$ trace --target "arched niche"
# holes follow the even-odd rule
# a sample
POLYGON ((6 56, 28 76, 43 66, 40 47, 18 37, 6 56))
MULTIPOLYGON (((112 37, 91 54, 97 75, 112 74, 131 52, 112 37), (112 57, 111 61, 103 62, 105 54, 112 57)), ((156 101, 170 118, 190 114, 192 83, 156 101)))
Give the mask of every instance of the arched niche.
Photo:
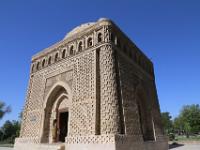
POLYGON ((148 104, 148 97, 145 90, 142 86, 140 83, 137 87, 136 92, 136 100, 138 108, 138 112, 139 116, 140 126, 144 141, 150 141, 155 140, 154 133, 154 129, 153 120, 151 112, 150 102, 150 100, 148 104))
POLYGON ((66 136, 69 132, 69 126, 71 102, 71 91, 67 85, 68 84, 62 83, 58 84, 55 84, 51 89, 47 95, 45 101, 44 106, 43 125, 41 142, 44 143, 60 142, 64 142, 65 137, 62 136, 62 140, 60 136, 61 132, 61 130, 60 129, 65 126, 67 126, 66 136), (53 129, 57 129, 56 130, 56 139, 52 138, 55 136, 53 134, 55 130, 53 129), (61 118, 63 123, 63 122, 66 124, 61 126, 61 118), (56 128, 53 126, 54 122, 56 122, 56 128), (62 116, 65 115, 64 117, 67 119, 65 121, 62 116))

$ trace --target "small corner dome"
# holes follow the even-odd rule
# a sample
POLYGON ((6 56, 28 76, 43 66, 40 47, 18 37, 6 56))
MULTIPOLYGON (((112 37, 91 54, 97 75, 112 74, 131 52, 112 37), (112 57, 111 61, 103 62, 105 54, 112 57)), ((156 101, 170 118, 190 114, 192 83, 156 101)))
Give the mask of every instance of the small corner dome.
POLYGON ((95 22, 88 22, 90 23, 85 23, 81 25, 76 27, 68 33, 66 35, 64 38, 65 39, 71 36, 76 34, 77 33, 82 31, 91 26, 95 24, 95 22))

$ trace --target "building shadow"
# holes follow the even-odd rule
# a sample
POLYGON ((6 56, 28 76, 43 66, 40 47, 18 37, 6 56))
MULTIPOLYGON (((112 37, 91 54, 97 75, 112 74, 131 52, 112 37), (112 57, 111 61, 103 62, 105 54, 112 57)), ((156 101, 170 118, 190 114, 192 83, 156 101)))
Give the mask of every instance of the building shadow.
POLYGON ((171 144, 169 144, 169 149, 172 149, 178 147, 184 146, 184 144, 180 144, 175 142, 171 144))

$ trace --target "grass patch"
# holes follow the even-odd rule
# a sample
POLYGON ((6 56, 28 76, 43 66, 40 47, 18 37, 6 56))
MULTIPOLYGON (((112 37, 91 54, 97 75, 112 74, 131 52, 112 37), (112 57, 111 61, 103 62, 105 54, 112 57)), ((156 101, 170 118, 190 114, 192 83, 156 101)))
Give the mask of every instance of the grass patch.
POLYGON ((200 135, 196 136, 191 136, 188 138, 185 136, 177 136, 175 137, 175 141, 200 141, 200 135))
POLYGON ((11 148, 15 146, 12 144, 1 144, 0 142, 0 147, 10 147, 11 148))

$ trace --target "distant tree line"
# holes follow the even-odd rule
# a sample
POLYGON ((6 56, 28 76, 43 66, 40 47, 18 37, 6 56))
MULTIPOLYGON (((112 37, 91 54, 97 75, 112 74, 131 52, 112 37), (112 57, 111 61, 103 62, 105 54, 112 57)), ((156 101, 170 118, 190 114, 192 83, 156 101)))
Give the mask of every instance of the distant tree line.
MULTIPOLYGON (((7 120, 0 129, 0 144, 3 143, 14 143, 15 138, 19 136, 20 128, 20 120, 16 121, 16 120, 11 121, 7 120)), ((4 102, 0 101, 0 120, 2 119, 5 114, 11 112, 11 108, 8 106, 6 106, 4 102)), ((21 113, 19 118, 21 119, 21 113)))
POLYGON ((19 136, 20 130, 20 122, 15 120, 11 121, 7 120, 0 129, 0 143, 14 143, 15 138, 19 136))
POLYGON ((169 112, 165 112, 161 113, 162 121, 164 128, 165 133, 169 136, 171 140, 175 138, 175 135, 185 135, 188 139, 190 136, 191 135, 196 135, 200 134, 200 106, 197 104, 192 104, 194 105, 189 105, 183 106, 181 110, 179 115, 175 118, 173 120, 169 112))

